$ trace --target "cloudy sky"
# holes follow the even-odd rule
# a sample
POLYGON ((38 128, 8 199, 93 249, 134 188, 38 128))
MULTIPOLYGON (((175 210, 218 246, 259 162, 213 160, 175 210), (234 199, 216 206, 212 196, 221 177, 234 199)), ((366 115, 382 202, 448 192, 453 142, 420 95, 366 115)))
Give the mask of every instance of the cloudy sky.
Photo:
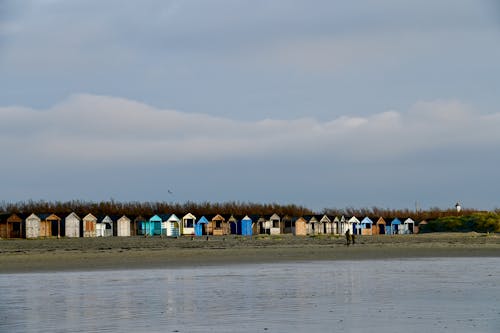
POLYGON ((238 201, 296 203, 317 210, 327 207, 356 207, 407 208, 452 207, 458 200, 467 208, 487 209, 500 208, 500 8, 494 0, 351 1, 259 0, 144 0, 140 1, 100 0, 2 0, 0 10, 0 201, 51 200, 188 201, 238 201))

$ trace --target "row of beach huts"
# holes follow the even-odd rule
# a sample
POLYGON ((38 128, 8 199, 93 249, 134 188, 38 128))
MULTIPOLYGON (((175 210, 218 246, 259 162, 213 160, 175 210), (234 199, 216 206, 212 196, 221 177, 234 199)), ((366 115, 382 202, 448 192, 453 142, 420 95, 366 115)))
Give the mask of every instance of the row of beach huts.
POLYGON ((328 234, 333 235, 343 235, 348 229, 352 234, 361 235, 386 235, 418 233, 419 228, 425 221, 417 223, 410 218, 402 219, 396 218, 390 219, 367 217, 359 219, 355 216, 349 218, 325 215, 311 215, 298 217, 280 216, 276 214, 263 216, 257 215, 236 216, 232 215, 226 216, 218 214, 211 216, 202 216, 198 218, 190 213, 178 216, 174 214, 158 214, 150 217, 136 216, 132 217, 122 216, 95 216, 89 213, 82 218, 73 212, 63 217, 54 214, 0 214, 0 238, 78 237, 143 236, 165 236, 170 237, 214 235, 212 236, 239 235, 247 236, 265 234, 271 235, 288 234, 299 236, 328 234))

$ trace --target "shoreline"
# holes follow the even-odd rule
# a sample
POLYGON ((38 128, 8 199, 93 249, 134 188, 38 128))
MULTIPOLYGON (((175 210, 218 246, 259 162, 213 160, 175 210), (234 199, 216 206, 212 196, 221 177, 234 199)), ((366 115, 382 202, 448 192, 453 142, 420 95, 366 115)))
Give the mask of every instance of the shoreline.
POLYGON ((343 238, 334 236, 306 237, 296 237, 288 235, 272 236, 257 236, 250 238, 232 237, 190 238, 170 239, 135 237, 119 238, 91 238, 27 240, 0 240, 0 274, 69 271, 86 271, 173 268, 270 263, 310 261, 410 259, 419 258, 462 257, 500 257, 500 236, 470 233, 464 234, 435 234, 384 236, 362 236, 357 238, 357 244, 347 247, 343 238))

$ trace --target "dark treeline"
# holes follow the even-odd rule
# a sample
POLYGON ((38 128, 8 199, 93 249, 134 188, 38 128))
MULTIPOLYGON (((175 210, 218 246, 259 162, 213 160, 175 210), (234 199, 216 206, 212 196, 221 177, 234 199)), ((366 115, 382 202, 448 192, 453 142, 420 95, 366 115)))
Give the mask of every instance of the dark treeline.
POLYGON ((418 210, 418 211, 407 209, 385 209, 377 207, 367 208, 357 208, 349 207, 344 209, 324 209, 323 213, 334 216, 350 216, 363 217, 367 216, 376 218, 381 217, 385 219, 392 219, 396 217, 401 218, 411 218, 416 221, 433 220, 447 216, 468 215, 478 212, 476 209, 464 209, 459 213, 454 209, 448 209, 444 210, 436 207, 431 208, 427 210, 418 210))
MULTIPOLYGON (((448 216, 458 216, 457 212, 452 209, 444 210, 437 208, 416 211, 407 209, 384 209, 376 207, 368 208, 358 208, 348 207, 343 209, 329 208, 325 209, 321 212, 315 212, 305 207, 292 204, 282 205, 275 203, 266 204, 246 202, 226 202, 222 203, 200 202, 173 203, 165 202, 118 202, 113 200, 98 202, 81 201, 77 200, 64 202, 34 201, 29 200, 15 203, 0 202, 0 212, 28 214, 35 213, 53 213, 62 217, 72 212, 84 217, 88 212, 97 215, 115 215, 140 216, 147 217, 156 214, 174 213, 180 215, 190 212, 196 216, 219 214, 241 216, 253 214, 258 215, 269 215, 276 213, 281 216, 303 216, 318 213, 336 216, 379 217, 386 219, 391 219, 395 217, 404 218, 410 217, 416 221, 432 220, 448 216)), ((459 215, 468 215, 478 211, 473 209, 463 209, 459 215)))
POLYGON ((159 202, 117 202, 113 200, 98 202, 74 201, 62 202, 30 201, 11 203, 4 203, 0 204, 0 211, 11 213, 29 214, 34 213, 53 213, 62 217, 74 211, 77 215, 84 216, 89 213, 96 215, 120 215, 149 217, 155 214, 164 214, 173 213, 180 215, 191 213, 198 217, 205 215, 209 216, 217 214, 241 216, 253 214, 258 215, 269 215, 276 213, 279 215, 300 216, 314 213, 312 211, 304 207, 291 204, 289 205, 280 205, 275 203, 267 204, 236 202, 215 203, 205 202, 200 203, 194 202, 188 202, 181 204, 177 203, 159 202))

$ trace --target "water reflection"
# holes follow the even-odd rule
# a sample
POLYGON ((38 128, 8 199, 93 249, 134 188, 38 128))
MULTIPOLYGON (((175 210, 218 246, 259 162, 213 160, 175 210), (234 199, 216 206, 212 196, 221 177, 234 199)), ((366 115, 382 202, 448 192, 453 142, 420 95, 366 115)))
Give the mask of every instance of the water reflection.
POLYGON ((500 274, 500 258, 470 259, 444 259, 292 263, 163 270, 147 270, 49 273, 0 275, 1 300, 0 305, 0 332, 205 332, 209 331, 226 332, 285 331, 382 331, 386 332, 413 331, 426 331, 496 332, 500 325, 500 289, 497 278, 500 274))

